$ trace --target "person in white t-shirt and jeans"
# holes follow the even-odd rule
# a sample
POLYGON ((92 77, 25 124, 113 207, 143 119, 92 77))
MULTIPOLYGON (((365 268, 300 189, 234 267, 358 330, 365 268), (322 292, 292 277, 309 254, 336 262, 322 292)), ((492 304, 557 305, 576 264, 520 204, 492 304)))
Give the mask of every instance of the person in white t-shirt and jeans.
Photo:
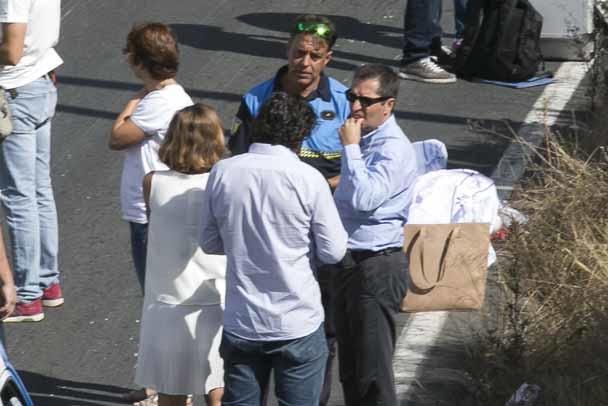
MULTIPOLYGON (((142 293, 144 292, 147 244, 148 221, 143 192, 143 180, 145 175, 153 171, 165 170, 169 168, 159 160, 158 152, 171 120, 177 111, 193 104, 192 99, 175 79, 179 63, 179 53, 176 38, 167 25, 160 23, 152 22, 135 25, 128 34, 126 44, 123 52, 127 58, 127 62, 134 74, 143 83, 143 88, 130 99, 113 123, 108 144, 111 150, 125 150, 125 156, 120 189, 122 218, 130 224, 132 258, 142 293)), ((155 391, 147 388, 132 391, 125 395, 125 400, 132 402, 144 401, 147 397, 154 396, 155 391)))
POLYGON ((17 306, 4 322, 41 321, 44 315, 42 306, 53 307, 62 305, 64 301, 58 278, 58 235, 57 216, 50 175, 51 133, 51 121, 54 114, 57 98, 54 70, 64 62, 53 47, 58 43, 60 27, 60 0, 0 0, 0 20, 1 30, 0 51, 0 86, 8 103, 13 131, 0 145, 0 196, 6 215, 14 277, 17 290, 17 306))
POLYGON ((147 238, 147 218, 142 186, 143 177, 151 171, 168 169, 158 158, 158 151, 169 124, 176 111, 193 104, 190 97, 175 79, 179 63, 179 56, 177 42, 169 27, 161 23, 147 23, 134 26, 127 36, 127 44, 123 51, 127 57, 127 62, 135 75, 143 84, 143 88, 130 99, 113 124, 109 141, 109 147, 114 150, 122 150, 126 151, 121 182, 121 200, 122 218, 130 223, 133 262, 142 291, 145 280, 145 265, 147 238))

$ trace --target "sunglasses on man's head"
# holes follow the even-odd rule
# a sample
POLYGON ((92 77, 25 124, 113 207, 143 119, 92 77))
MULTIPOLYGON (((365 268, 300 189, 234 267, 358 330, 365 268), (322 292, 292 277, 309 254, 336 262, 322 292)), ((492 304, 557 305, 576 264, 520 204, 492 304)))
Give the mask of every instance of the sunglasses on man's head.
POLYGON ((332 37, 333 33, 331 29, 327 24, 323 23, 311 23, 301 22, 296 24, 295 29, 295 33, 303 33, 312 34, 324 39, 328 40, 332 37))
POLYGON ((358 96, 353 93, 351 88, 346 91, 346 99, 351 103, 355 103, 353 102, 358 101, 364 109, 374 104, 385 101, 393 97, 387 96, 374 98, 362 96, 358 96))

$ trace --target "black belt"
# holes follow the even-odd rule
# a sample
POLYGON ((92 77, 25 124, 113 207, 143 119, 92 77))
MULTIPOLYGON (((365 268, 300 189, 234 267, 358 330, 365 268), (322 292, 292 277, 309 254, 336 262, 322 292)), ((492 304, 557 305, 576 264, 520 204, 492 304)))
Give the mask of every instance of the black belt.
POLYGON ((11 98, 11 99, 15 99, 18 95, 17 91, 14 87, 13 89, 3 89, 8 92, 11 98))
POLYGON ((402 251, 402 247, 390 247, 385 249, 377 251, 365 250, 350 250, 348 251, 355 262, 359 263, 371 257, 373 257, 385 255, 389 255, 393 253, 398 251, 402 251))

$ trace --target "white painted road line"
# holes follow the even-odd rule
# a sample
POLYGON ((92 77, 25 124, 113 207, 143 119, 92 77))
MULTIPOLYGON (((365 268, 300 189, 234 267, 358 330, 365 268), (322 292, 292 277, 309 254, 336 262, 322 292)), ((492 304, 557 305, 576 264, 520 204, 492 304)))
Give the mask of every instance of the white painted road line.
POLYGON ((518 182, 525 172, 526 165, 532 157, 533 151, 531 147, 535 148, 541 144, 545 135, 545 128, 560 125, 572 126, 575 121, 575 114, 563 114, 566 109, 573 111, 589 110, 591 103, 591 97, 587 87, 582 83, 588 71, 590 64, 582 62, 566 62, 561 64, 554 76, 556 82, 546 87, 525 118, 524 123, 518 131, 518 136, 504 152, 491 177, 495 182, 499 190, 500 198, 506 200, 510 197, 510 191, 503 187, 509 187, 518 182))

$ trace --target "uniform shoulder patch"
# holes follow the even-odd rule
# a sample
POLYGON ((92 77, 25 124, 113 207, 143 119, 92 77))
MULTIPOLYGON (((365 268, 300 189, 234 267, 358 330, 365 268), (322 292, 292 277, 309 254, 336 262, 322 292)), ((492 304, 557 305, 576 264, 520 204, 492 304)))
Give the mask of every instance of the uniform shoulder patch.
POLYGON ((336 113, 333 111, 329 110, 325 110, 320 113, 320 117, 325 120, 332 120, 336 117, 336 113))

